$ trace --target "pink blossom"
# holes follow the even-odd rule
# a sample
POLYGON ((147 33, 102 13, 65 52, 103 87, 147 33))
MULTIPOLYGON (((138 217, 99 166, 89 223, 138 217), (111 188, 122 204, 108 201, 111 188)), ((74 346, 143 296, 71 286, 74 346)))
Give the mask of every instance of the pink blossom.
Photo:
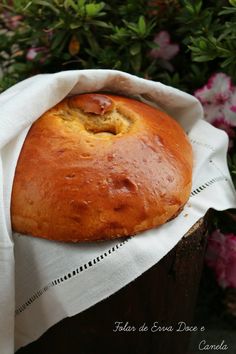
POLYGON ((230 77, 223 73, 218 73, 211 76, 206 85, 199 89, 195 92, 195 96, 200 100, 203 105, 206 104, 223 104, 228 101, 231 96, 233 89, 232 83, 230 77))
POLYGON ((229 122, 234 126, 236 126, 236 86, 233 86, 231 95, 229 100, 226 102, 225 107, 225 113, 227 117, 229 122))
POLYGON ((3 12, 4 18, 4 22, 5 20, 6 25, 8 28, 13 30, 17 28, 22 20, 23 18, 24 17, 20 15, 16 15, 12 16, 10 12, 6 11, 3 12))
POLYGON ((162 31, 157 34, 156 35, 154 39, 154 43, 158 44, 160 48, 152 49, 150 52, 150 56, 155 59, 159 58, 162 59, 167 60, 167 61, 173 58, 179 51, 179 46, 180 45, 171 43, 170 34, 166 31, 162 31))
POLYGON ((46 47, 33 47, 29 49, 26 54, 26 59, 30 61, 33 61, 36 57, 38 54, 42 53, 46 54, 44 56, 45 57, 41 59, 42 63, 47 57, 47 53, 46 55, 47 51, 48 51, 46 47))
POLYGON ((222 73, 218 73, 213 75, 203 87, 195 91, 195 96, 199 99, 202 104, 204 109, 205 119, 214 125, 214 121, 219 119, 223 119, 228 125, 232 126, 236 126, 236 87, 232 85, 231 79, 226 74, 222 73))
POLYGON ((208 241, 208 245, 205 259, 208 266, 213 269, 215 273, 217 281, 220 286, 224 288, 229 287, 236 288, 236 237, 233 233, 227 234, 223 234, 217 229, 209 236, 208 241))
POLYGON ((23 18, 24 17, 20 15, 16 15, 9 18, 9 26, 13 29, 17 28, 18 27, 20 23, 23 18))
POLYGON ((228 135, 230 139, 229 148, 233 147, 233 140, 235 137, 235 132, 234 127, 236 127, 236 86, 233 86, 232 82, 230 77, 223 73, 218 73, 211 76, 206 85, 199 89, 195 92, 195 96, 199 99, 203 106, 205 119, 213 125, 219 128, 224 130, 228 135))

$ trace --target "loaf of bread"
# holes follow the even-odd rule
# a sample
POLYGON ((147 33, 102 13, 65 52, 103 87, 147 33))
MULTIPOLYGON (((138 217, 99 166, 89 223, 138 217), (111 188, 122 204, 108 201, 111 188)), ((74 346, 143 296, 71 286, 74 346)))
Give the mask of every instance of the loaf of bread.
POLYGON ((180 125, 165 113, 153 107, 134 99, 108 94, 92 93, 74 96, 65 99, 40 117, 32 126, 26 138, 17 163, 12 192, 11 207, 12 229, 19 233, 53 240, 79 242, 83 241, 106 240, 135 234, 162 224, 178 215, 189 197, 191 191, 193 158, 191 146, 185 133, 180 125))

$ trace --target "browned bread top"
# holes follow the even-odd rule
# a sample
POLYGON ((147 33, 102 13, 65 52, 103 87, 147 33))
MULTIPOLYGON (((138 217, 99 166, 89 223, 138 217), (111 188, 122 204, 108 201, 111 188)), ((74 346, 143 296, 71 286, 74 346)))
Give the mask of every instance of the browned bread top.
POLYGON ((32 126, 26 138, 17 163, 12 193, 11 212, 13 230, 24 234, 62 241, 83 241, 102 240, 135 234, 162 224, 177 215, 188 199, 191 190, 193 157, 191 146, 184 131, 177 122, 166 114, 155 108, 133 99, 107 94, 94 93, 75 96, 65 99, 40 117, 32 126))

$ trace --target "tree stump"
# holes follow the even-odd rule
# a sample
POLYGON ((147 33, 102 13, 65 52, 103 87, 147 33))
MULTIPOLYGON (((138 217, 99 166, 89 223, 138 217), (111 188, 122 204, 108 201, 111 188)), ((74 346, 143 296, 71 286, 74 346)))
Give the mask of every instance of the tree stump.
POLYGON ((191 326, 201 274, 206 241, 208 217, 205 218, 201 219, 162 260, 135 280, 113 295, 83 312, 77 315, 63 320, 52 327, 36 341, 18 350, 16 354, 120 354, 187 354, 188 342, 191 332, 187 331, 175 331, 186 326, 191 326))

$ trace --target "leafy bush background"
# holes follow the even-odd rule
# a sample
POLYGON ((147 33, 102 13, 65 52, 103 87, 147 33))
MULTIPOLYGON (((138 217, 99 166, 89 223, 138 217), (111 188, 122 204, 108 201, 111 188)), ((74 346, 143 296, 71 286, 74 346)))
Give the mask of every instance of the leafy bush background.
POLYGON ((134 0, 124 1, 116 0, 100 2, 96 1, 74 0, 17 0, 9 1, 3 0, 0 6, 1 15, 0 20, 0 55, 1 65, 4 75, 0 82, 1 91, 13 83, 39 72, 52 72, 60 70, 92 68, 111 68, 126 71, 140 76, 162 81, 190 92, 203 85, 212 72, 222 70, 236 80, 236 1, 232 0, 205 1, 151 0, 134 0), (149 55, 150 49, 156 46, 153 41, 154 35, 162 30, 167 30, 171 35, 172 40, 180 45, 180 51, 174 60, 174 72, 164 68, 160 60, 155 60, 149 55), (45 52, 40 52, 32 62, 26 60, 26 52, 33 47, 44 47, 47 55, 44 59, 45 52), (12 28, 7 17, 21 14, 22 18, 17 27, 12 28))
MULTIPOLYGON (((75 0, 2 0, 0 6, 0 91, 4 90, 15 83, 32 75, 63 70, 95 68, 107 68, 125 71, 142 77, 160 81, 191 93, 198 88, 204 85, 213 73, 221 71, 229 75, 236 84, 236 0, 193 0, 130 0, 126 2, 118 0, 105 1, 75 0), (180 48, 179 52, 171 61, 170 67, 160 58, 154 59, 150 54, 151 49, 159 47, 154 41, 156 34, 162 31, 168 31, 171 37, 171 41, 178 44, 180 48), (29 51, 36 48, 37 54, 32 61, 28 57, 29 51)), ((235 144, 229 155, 229 166, 234 179, 236 171, 236 158, 235 144)))

